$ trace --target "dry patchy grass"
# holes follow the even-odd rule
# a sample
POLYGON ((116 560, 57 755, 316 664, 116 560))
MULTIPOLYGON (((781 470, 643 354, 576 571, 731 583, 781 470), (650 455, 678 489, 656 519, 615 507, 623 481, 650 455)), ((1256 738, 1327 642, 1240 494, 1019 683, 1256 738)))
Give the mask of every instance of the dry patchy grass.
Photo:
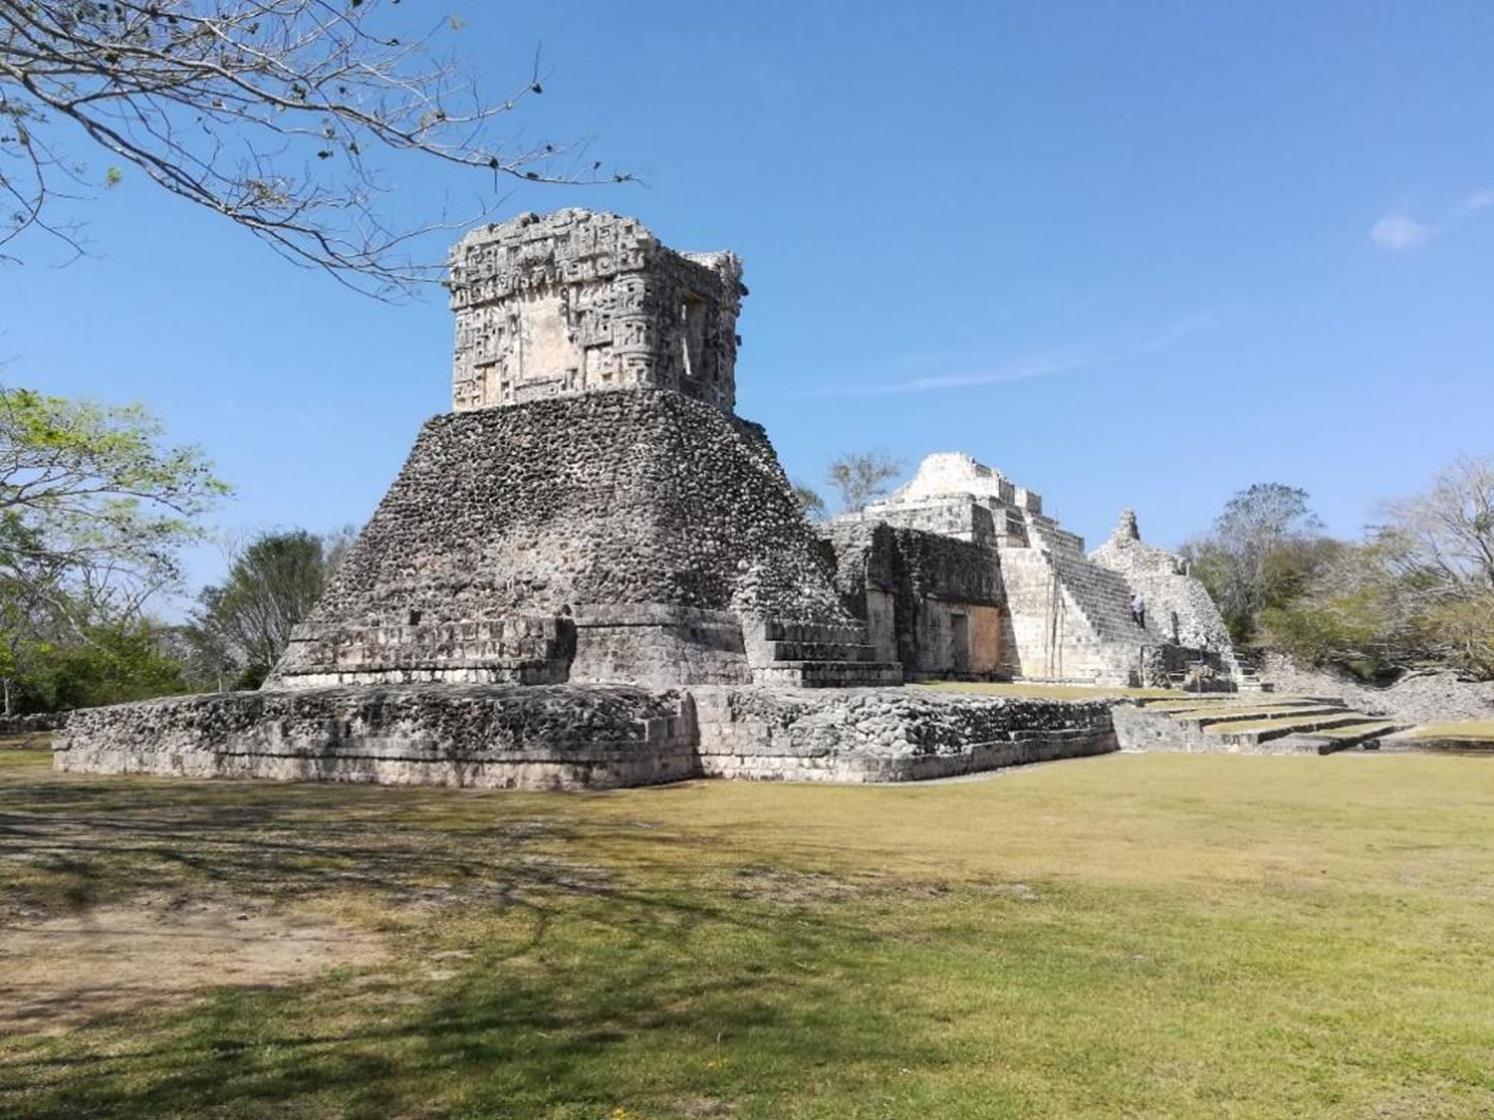
POLYGON ((1494 741, 1494 719, 1484 720, 1441 722, 1421 725, 1410 733, 1413 737, 1424 738, 1462 739, 1480 741, 1494 741))
POLYGON ((108 1012, 52 1037, 35 1030, 0 1040, 0 1113, 40 1117, 635 1117, 1485 1117, 1494 1113, 1494 768, 1472 759, 1415 756, 1271 758, 1156 755, 1109 757, 1005 773, 983 782, 867 788, 713 782, 585 796, 54 776, 36 761, 0 767, 0 901, 8 920, 36 924, 105 911, 142 889, 237 899, 279 913, 315 914, 381 940, 388 958, 257 986, 225 982, 178 1005, 108 1012))

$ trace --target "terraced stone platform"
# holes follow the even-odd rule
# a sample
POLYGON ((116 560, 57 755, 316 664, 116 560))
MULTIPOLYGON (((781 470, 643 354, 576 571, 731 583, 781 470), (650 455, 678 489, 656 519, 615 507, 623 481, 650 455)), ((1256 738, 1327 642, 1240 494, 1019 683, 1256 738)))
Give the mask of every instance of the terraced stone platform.
POLYGON ((76 711, 54 742, 54 766, 66 772, 534 789, 617 788, 708 777, 801 781, 894 782, 967 774, 1026 763, 1099 754, 1118 749, 1108 702, 954 695, 898 688, 789 689, 756 685, 654 690, 632 686, 427 683, 253 691, 169 698, 76 711))
POLYGON ((1166 750, 1201 753, 1285 754, 1294 753, 1328 754, 1353 748, 1376 749, 1384 738, 1402 729, 1404 724, 1355 710, 1335 698, 1202 694, 1193 698, 1138 699, 1117 707, 1114 717, 1122 750, 1166 750))

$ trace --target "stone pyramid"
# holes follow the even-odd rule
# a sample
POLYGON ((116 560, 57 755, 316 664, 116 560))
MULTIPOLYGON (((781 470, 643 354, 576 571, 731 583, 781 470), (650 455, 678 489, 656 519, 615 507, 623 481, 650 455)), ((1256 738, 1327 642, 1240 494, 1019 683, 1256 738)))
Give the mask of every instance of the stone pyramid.
POLYGON ((877 661, 862 627, 843 609, 823 550, 802 512, 762 428, 732 415, 740 265, 731 254, 680 255, 664 248, 637 221, 571 209, 543 218, 529 215, 470 234, 453 251, 451 289, 458 322, 453 411, 427 421, 399 475, 270 678, 269 689, 433 681, 465 682, 690 684, 773 683, 820 685, 899 683, 899 667, 877 661))

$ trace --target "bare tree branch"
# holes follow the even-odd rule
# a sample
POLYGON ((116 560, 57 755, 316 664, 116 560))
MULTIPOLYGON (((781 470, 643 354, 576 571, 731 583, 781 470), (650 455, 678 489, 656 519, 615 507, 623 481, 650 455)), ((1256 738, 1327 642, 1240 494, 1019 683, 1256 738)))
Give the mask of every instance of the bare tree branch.
POLYGON ((133 166, 159 187, 246 228, 291 262, 320 270, 361 291, 384 296, 442 277, 441 263, 412 258, 409 244, 423 234, 484 218, 492 203, 462 221, 404 227, 388 224, 376 204, 391 186, 368 157, 374 152, 413 154, 479 172, 494 195, 501 179, 557 184, 613 183, 632 178, 585 160, 584 146, 546 142, 507 146, 491 139, 492 125, 544 90, 539 54, 527 76, 498 101, 486 100, 469 71, 435 53, 443 34, 457 29, 452 19, 419 36, 403 38, 392 0, 120 0, 0 0, 0 259, 18 260, 15 242, 29 231, 42 230, 79 252, 78 227, 49 220, 52 204, 74 192, 87 177, 58 144, 70 126, 113 158, 104 182, 115 182, 122 166, 133 166))

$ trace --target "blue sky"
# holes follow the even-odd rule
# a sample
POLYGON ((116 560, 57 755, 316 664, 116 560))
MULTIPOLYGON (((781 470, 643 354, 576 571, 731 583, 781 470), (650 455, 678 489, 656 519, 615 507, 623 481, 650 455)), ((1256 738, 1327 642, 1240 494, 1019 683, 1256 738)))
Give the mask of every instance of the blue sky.
MULTIPOLYGON (((1123 505, 1135 505, 1146 537, 1170 545, 1207 526, 1231 492, 1262 480, 1304 486, 1332 531, 1356 533, 1379 499, 1417 489, 1455 453, 1494 454, 1494 83, 1488 68, 1494 4, 1037 4, 694 3, 444 4, 466 21, 454 44, 497 92, 507 89, 542 41, 546 92, 512 122, 527 138, 589 139, 591 153, 640 173, 647 186, 519 189, 506 211, 585 205, 641 216, 668 245, 687 250, 732 248, 744 258, 750 290, 741 325, 739 412, 766 425, 790 474, 816 485, 835 453, 877 446, 913 462, 929 451, 964 449, 1045 495, 1048 510, 1097 545, 1123 505)), ((362 523, 398 468, 421 421, 448 403, 451 318, 439 294, 400 307, 377 304, 284 263, 253 240, 129 177, 87 207, 95 256, 58 269, 51 245, 29 242, 24 267, 0 267, 0 353, 8 382, 152 406, 176 438, 203 444, 239 493, 216 519, 227 530, 362 523)), ((456 171, 398 165, 390 213, 412 223, 487 186, 456 171)), ((220 559, 210 548, 193 555, 193 579, 216 578, 220 559)))

